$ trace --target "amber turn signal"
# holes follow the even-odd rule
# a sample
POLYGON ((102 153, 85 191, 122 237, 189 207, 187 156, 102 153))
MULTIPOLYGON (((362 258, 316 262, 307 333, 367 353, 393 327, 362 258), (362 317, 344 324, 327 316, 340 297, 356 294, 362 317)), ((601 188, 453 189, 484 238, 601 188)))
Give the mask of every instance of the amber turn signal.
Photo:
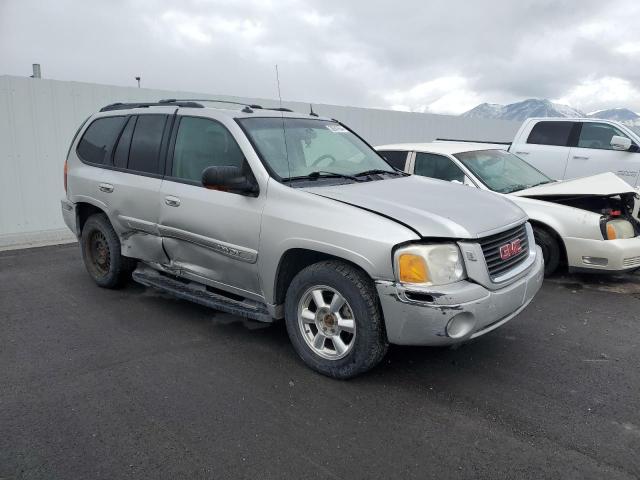
POLYGON ((424 258, 418 255, 405 253, 400 255, 398 260, 399 272, 399 278, 402 283, 427 283, 429 280, 428 270, 424 258))

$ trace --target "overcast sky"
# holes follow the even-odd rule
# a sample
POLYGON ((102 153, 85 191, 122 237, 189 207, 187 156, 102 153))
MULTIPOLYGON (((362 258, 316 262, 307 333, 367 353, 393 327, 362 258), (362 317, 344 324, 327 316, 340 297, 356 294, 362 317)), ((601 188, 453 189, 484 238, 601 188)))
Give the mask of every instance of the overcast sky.
POLYGON ((258 0, 109 0, 58 0, 52 1, 0 0, 0 74, 30 75, 32 63, 41 63, 44 78, 135 86, 134 76, 141 75, 143 87, 270 98, 277 97, 274 64, 279 65, 283 99, 459 114, 482 102, 507 103, 533 97, 548 98, 585 111, 621 106, 640 111, 640 0, 574 0, 570 1, 530 0, 456 1, 258 0))

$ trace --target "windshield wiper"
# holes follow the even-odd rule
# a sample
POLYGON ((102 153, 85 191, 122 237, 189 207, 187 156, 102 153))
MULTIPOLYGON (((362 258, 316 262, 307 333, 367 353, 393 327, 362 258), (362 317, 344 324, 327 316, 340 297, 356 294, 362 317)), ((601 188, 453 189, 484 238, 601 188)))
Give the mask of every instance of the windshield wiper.
POLYGON ((314 180, 320 178, 344 178, 352 180, 356 182, 362 182, 363 180, 356 177, 356 176, 334 172, 326 171, 315 171, 306 175, 283 178, 283 181, 309 180, 314 180))
POLYGON ((379 174, 384 174, 401 175, 405 176, 409 174, 406 173, 398 170, 392 170, 392 171, 380 169, 370 169, 372 170, 368 170, 361 172, 355 174, 356 177, 372 175, 379 174))

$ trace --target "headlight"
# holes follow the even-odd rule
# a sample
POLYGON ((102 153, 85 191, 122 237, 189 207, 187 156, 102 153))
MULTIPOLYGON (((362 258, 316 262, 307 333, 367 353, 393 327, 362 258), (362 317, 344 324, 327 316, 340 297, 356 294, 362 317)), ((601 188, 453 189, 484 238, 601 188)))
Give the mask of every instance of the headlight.
POLYGON ((402 283, 426 285, 442 285, 456 282, 466 278, 466 275, 459 248, 453 244, 433 244, 431 245, 412 245, 400 248, 396 251, 394 256, 395 270, 397 278, 402 283))
POLYGON ((635 237, 635 232, 633 226, 629 221, 621 219, 614 219, 606 221, 605 230, 606 235, 605 238, 609 240, 631 238, 635 237))

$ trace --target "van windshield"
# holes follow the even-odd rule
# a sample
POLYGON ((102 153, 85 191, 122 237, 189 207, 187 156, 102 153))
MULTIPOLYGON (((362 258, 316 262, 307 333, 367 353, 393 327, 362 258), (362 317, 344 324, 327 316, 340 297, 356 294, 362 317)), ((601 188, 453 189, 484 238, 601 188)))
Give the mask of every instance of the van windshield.
POLYGON ((365 181, 367 176, 374 174, 380 179, 386 176, 396 176, 403 175, 388 164, 381 156, 355 135, 336 122, 322 120, 270 117, 268 118, 246 118, 238 120, 269 169, 281 180, 317 179, 322 178, 342 178, 348 181, 365 181))
POLYGON ((554 181, 520 158, 503 150, 480 150, 454 154, 471 172, 491 190, 501 193, 509 193, 554 181))

